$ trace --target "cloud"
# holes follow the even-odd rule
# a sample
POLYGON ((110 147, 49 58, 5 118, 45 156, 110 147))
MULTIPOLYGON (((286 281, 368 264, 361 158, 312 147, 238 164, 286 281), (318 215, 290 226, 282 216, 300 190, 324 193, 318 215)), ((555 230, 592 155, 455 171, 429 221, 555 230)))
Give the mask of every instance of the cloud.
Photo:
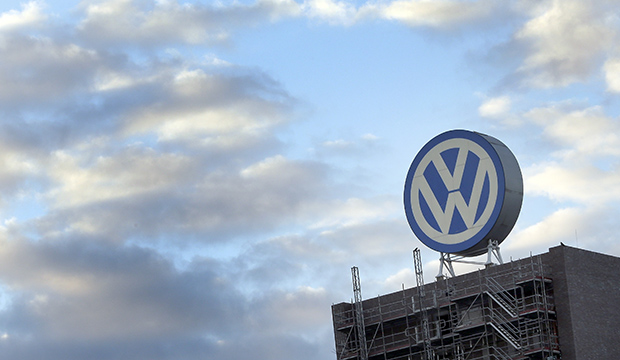
POLYGON ((565 208, 556 211, 539 222, 526 228, 511 236, 510 240, 507 244, 507 250, 512 251, 518 250, 543 251, 552 246, 558 245, 560 242, 571 243, 575 236, 576 229, 583 229, 587 225, 587 221, 584 215, 584 209, 576 208, 565 208))
POLYGON ((179 273, 166 261, 153 252, 136 248, 119 248, 78 241, 38 244, 11 241, 2 243, 2 269, 4 283, 22 294, 10 306, 23 307, 24 314, 34 326, 26 332, 52 340, 67 342, 79 339, 85 341, 117 341, 127 338, 141 338, 171 334, 192 333, 198 330, 222 333, 234 330, 229 326, 231 318, 243 317, 239 302, 232 301, 237 295, 231 285, 214 273, 211 266, 202 269, 196 268, 191 272, 179 273))
POLYGON ((401 287, 409 288, 418 285, 414 282, 417 276, 414 272, 413 267, 407 268, 402 269, 395 274, 392 275, 385 279, 385 287, 392 292, 401 287))
POLYGON ((378 197, 374 198, 348 198, 344 200, 335 200, 329 203, 326 210, 321 211, 320 221, 313 223, 311 227, 320 228, 336 226, 346 226, 364 223, 370 220, 381 220, 389 218, 393 216, 396 209, 399 209, 399 203, 396 199, 389 197, 378 197))
POLYGON ((40 176, 38 167, 36 162, 28 156, 20 152, 9 146, 4 145, 0 145, 0 165, 3 169, 0 175, 0 199, 5 200, 11 197, 11 194, 17 194, 25 181, 37 179, 40 176))
POLYGON ((604 67, 605 78, 607 83, 607 87, 608 91, 615 93, 620 92, 620 58, 610 58, 605 62, 604 67))
POLYGON ((71 43, 61 42, 48 38, 27 37, 19 35, 4 39, 0 45, 0 55, 3 59, 3 65, 0 69, 0 81, 11 86, 0 88, 0 103, 4 111, 30 105, 32 110, 41 109, 42 105, 55 101, 62 101, 68 96, 76 95, 76 91, 84 91, 88 89, 88 82, 93 76, 97 68, 103 62, 100 56, 95 52, 71 43))
MULTIPOLYGON (((232 66, 213 68, 212 63, 149 55, 137 60, 122 52, 90 48, 95 43, 71 38, 67 32, 52 32, 50 36, 26 36, 18 33, 6 38, 0 49, 5 54, 0 76, 5 84, 17 84, 0 90, 0 100, 6 121, 0 124, 5 169, 0 184, 7 190, 14 190, 27 181, 37 182, 37 189, 34 195, 49 212, 23 226, 37 229, 37 238, 80 236, 122 243, 136 238, 155 237, 167 226, 190 237, 208 234, 209 241, 245 232, 254 227, 269 228, 278 222, 278 214, 297 214, 325 183, 324 172, 319 163, 286 161, 283 156, 278 163, 252 178, 241 174, 274 154, 282 146, 272 131, 294 120, 293 106, 296 102, 272 78, 258 71, 232 66), (281 194, 276 187, 288 181, 295 181, 299 190, 281 194), (268 171, 283 171, 286 176, 272 177, 268 171), (109 228, 110 221, 118 225, 109 228)), ((135 10, 129 1, 89 4, 91 12, 112 16, 122 9, 135 10)), ((177 6, 159 2, 156 6, 177 6)), ((258 5, 270 7, 270 1, 258 5)))
POLYGON ((487 99, 482 103, 478 109, 479 114, 484 117, 491 117, 491 118, 504 116, 510 111, 511 101, 510 97, 506 96, 496 97, 487 99))
POLYGON ((338 24, 351 25, 356 20, 357 14, 357 9, 351 4, 343 1, 321 0, 308 0, 304 2, 302 7, 304 14, 310 18, 316 18, 334 24, 338 24))
POLYGON ((550 163, 527 169, 525 185, 528 193, 539 195, 544 195, 556 201, 569 201, 587 205, 596 204, 603 204, 617 201, 620 197, 620 174, 617 168, 607 171, 601 169, 594 166, 568 166, 564 164, 550 163))
POLYGON ((297 331, 310 331, 319 327, 329 328, 329 326, 324 326, 330 322, 331 314, 326 310, 330 308, 331 302, 329 298, 329 292, 322 288, 315 288, 307 286, 302 286, 292 291, 275 291, 266 293, 265 297, 258 300, 256 304, 257 308, 254 313, 260 317, 252 319, 256 325, 276 334, 287 333, 293 333, 297 331))
MULTIPOLYGON (((320 209, 332 192, 329 166, 317 161, 293 159, 279 152, 284 148, 274 131, 295 122, 297 102, 272 78, 258 70, 234 65, 218 66, 211 61, 181 59, 171 53, 131 57, 113 37, 121 35, 101 27, 100 39, 88 39, 97 21, 118 15, 119 30, 133 30, 122 19, 136 9, 128 2, 99 3, 78 30, 76 39, 66 32, 51 32, 45 36, 7 35, 0 49, 5 55, 0 78, 21 84, 0 94, 4 116, 1 126, 3 174, 0 178, 1 195, 14 196, 22 187, 37 200, 32 215, 7 222, 2 230, 0 281, 4 305, 0 313, 0 351, 9 358, 76 358, 155 359, 239 358, 255 356, 261 358, 324 358, 334 344, 328 320, 331 295, 320 285, 311 287, 312 272, 291 273, 266 250, 255 250, 271 262, 249 261, 238 246, 251 236, 253 242, 268 238, 272 231, 281 227, 293 228, 320 221, 320 209), (257 299, 249 291, 271 278, 279 280, 270 296, 261 293, 257 299), (193 253, 179 269, 179 254, 193 253), (301 335, 290 336, 290 329, 305 326, 301 335), (203 257, 192 249, 206 247, 203 257), (299 349, 306 349, 307 355, 299 357, 299 349), (249 271, 240 274, 235 265, 249 271)), ((286 13, 286 3, 263 2, 248 10, 272 20, 286 13)), ((210 41, 181 34, 182 39, 168 38, 154 39, 139 31, 134 39, 146 47, 179 42, 210 41)), ((293 245, 278 247, 285 255, 294 254, 293 245)), ((147 23, 156 31, 167 19, 163 19, 147 23)), ((298 250, 297 259, 305 262, 309 253, 298 250)), ((178 20, 184 16, 183 9, 176 9, 178 20)), ((320 269, 318 258, 311 269, 320 269)), ((204 10, 226 12, 231 9, 204 10)))
POLYGON ((618 34, 618 27, 614 25, 615 21, 608 7, 612 5, 604 2, 563 1, 554 0, 547 3, 546 7, 540 11, 514 34, 514 40, 525 44, 527 52, 522 64, 517 68, 517 73, 524 78, 526 86, 545 88, 566 86, 572 83, 586 81, 598 68, 601 62, 601 58, 608 55, 618 34))
POLYGON ((35 1, 26 2, 21 4, 22 11, 14 10, 10 10, 1 14, 0 15, 0 36, 25 28, 35 27, 43 23, 47 20, 47 16, 43 12, 43 7, 42 3, 35 1))
POLYGON ((112 157, 103 157, 85 167, 78 166, 75 159, 65 158, 51 164, 57 168, 51 175, 57 185, 47 192, 50 208, 47 214, 32 221, 40 236, 46 238, 85 236, 123 243, 133 239, 156 243, 163 238, 180 238, 173 241, 179 246, 194 241, 209 243, 232 241, 235 237, 255 231, 266 231, 290 221, 301 223, 312 214, 320 201, 328 194, 327 187, 326 169, 319 163, 290 161, 280 156, 257 163, 240 170, 204 172, 209 169, 197 159, 171 154, 159 154, 150 149, 130 148, 112 157))
MULTIPOLYGON (((373 222, 368 222, 346 226, 332 230, 323 232, 321 236, 324 240, 332 243, 334 247, 340 248, 344 251, 351 250, 356 250, 351 255, 355 254, 359 262, 364 257, 364 261, 368 261, 377 267, 383 266, 387 264, 379 264, 386 258, 403 254, 407 254, 417 243, 410 230, 401 219, 390 218, 385 220, 373 222)), ((356 259, 349 259, 350 262, 356 260, 356 259)))
POLYGON ((317 196, 326 182, 325 169, 318 163, 288 161, 282 156, 271 162, 265 160, 280 148, 280 142, 273 134, 273 130, 294 120, 293 99, 265 74, 241 68, 227 69, 224 73, 200 63, 189 63, 161 62, 155 58, 142 67, 122 56, 111 56, 59 41, 30 38, 22 44, 11 43, 20 50, 12 52, 2 70, 6 77, 34 71, 33 85, 6 90, 4 101, 12 104, 3 110, 16 120, 1 123, 4 152, 5 170, 2 180, 6 189, 16 189, 26 180, 38 182, 37 195, 50 212, 28 224, 35 226, 42 237, 63 235, 105 237, 112 241, 127 241, 129 234, 152 237, 167 226, 190 236, 207 233, 209 239, 226 237, 216 228, 228 233, 243 233, 254 227, 268 228, 279 222, 277 214, 299 214, 307 200, 317 196), (261 161, 271 164, 260 173, 251 173, 261 161), (295 190, 284 194, 277 186, 295 190), (280 172, 279 176, 271 175, 269 171, 280 172), (283 183, 294 181, 295 187, 283 183), (110 221, 118 225, 109 229, 110 221))
POLYGON ((400 21, 410 26, 416 27, 420 26, 440 29, 447 28, 452 28, 475 23, 489 18, 493 14, 497 15, 499 3, 491 0, 471 1, 431 1, 409 0, 398 0, 390 3, 381 9, 381 15, 387 19, 400 21))
POLYGON ((201 4, 181 4, 176 1, 152 1, 142 2, 130 0, 106 0, 87 2, 83 7, 84 17, 78 28, 80 36, 92 43, 101 46, 116 46, 129 44, 133 46, 156 47, 179 42, 189 44, 219 44, 227 42, 232 31, 239 27, 255 26, 265 21, 274 21, 280 18, 297 16, 300 12, 300 6, 292 0, 261 0, 249 5, 239 3, 227 6, 209 6, 201 4))
POLYGON ((250 138, 268 133, 273 127, 286 122, 292 116, 291 107, 296 101, 278 87, 277 83, 265 76, 251 73, 227 75, 215 73, 209 73, 202 69, 188 70, 172 68, 172 74, 167 71, 162 74, 162 78, 154 80, 146 86, 159 88, 149 103, 139 104, 124 116, 125 121, 124 130, 128 135, 154 131, 160 141, 193 142, 197 145, 219 145, 227 147, 241 146, 250 138))
POLYGON ((376 149, 377 145, 381 144, 380 140, 376 135, 370 134, 365 134, 358 138, 359 139, 349 140, 343 139, 329 140, 322 142, 316 150, 317 155, 326 157, 339 156, 351 156, 355 157, 366 156, 376 149))
POLYGON ((5 354, 13 358, 30 359, 49 352, 48 359, 77 358, 91 354, 94 359, 114 358, 133 359, 145 356, 151 359, 183 358, 196 359, 211 357, 233 359, 252 355, 262 358, 292 356, 301 348, 306 349, 304 360, 328 355, 332 345, 329 308, 330 296, 324 289, 300 286, 293 290, 267 292, 256 298, 249 297, 235 287, 240 286, 225 269, 224 264, 207 258, 196 259, 186 271, 180 271, 154 251, 132 247, 118 247, 82 241, 64 241, 52 243, 3 242, 0 248, 1 268, 4 284, 17 291, 9 306, 0 312, 0 325, 7 332, 0 345, 5 354), (313 334, 318 327, 322 329, 319 334, 305 338, 299 334, 313 334))
POLYGON ((533 123, 541 127, 545 136, 563 149, 558 154, 565 158, 580 157, 616 156, 620 154, 620 139, 617 134, 620 129, 620 125, 617 120, 613 119, 606 115, 602 107, 598 106, 583 108, 575 108, 576 104, 569 102, 536 108, 525 113, 524 117, 533 123))
POLYGON ((511 236, 510 241, 506 241, 504 247, 510 254, 524 257, 531 253, 539 253, 546 252, 549 247, 556 246, 562 243, 566 245, 600 252, 603 247, 606 253, 616 255, 620 254, 620 247, 617 243, 618 225, 616 219, 619 208, 614 202, 612 204, 599 204, 561 208, 553 212, 539 221, 516 232, 511 236))
POLYGON ((51 160, 49 175, 50 179, 56 186, 47 193, 53 208, 79 207, 98 202, 107 202, 121 198, 149 193, 179 185, 185 179, 191 175, 191 170, 192 161, 186 156, 178 154, 160 154, 151 149, 134 146, 122 150, 122 152, 113 156, 100 156, 91 164, 85 163, 85 159, 71 155, 62 151, 56 152, 51 160))
POLYGON ((330 24, 349 26, 366 20, 379 18, 398 21, 414 27, 427 27, 439 29, 452 29, 492 20, 505 6, 494 0, 483 0, 471 2, 451 1, 421 1, 417 0, 395 1, 385 4, 366 3, 359 6, 348 1, 316 0, 308 0, 301 2, 290 0, 260 0, 250 4, 237 3, 222 5, 182 4, 176 1, 140 2, 129 0, 89 1, 81 6, 84 16, 79 26, 80 35, 92 43, 102 45, 139 44, 146 48, 163 46, 174 43, 222 45, 229 42, 232 33, 241 28, 258 26, 264 23, 299 17, 324 21, 330 24), (110 26, 110 21, 114 21, 116 26, 110 26))

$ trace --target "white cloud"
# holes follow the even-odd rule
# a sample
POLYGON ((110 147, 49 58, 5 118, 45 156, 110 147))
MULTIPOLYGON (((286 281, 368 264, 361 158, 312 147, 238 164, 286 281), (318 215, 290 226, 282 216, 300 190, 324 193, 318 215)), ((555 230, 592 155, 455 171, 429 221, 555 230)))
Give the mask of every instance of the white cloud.
POLYGON ((604 72, 608 91, 615 93, 620 93, 620 58, 610 58, 605 62, 604 67, 604 72))
POLYGON ((571 102, 553 105, 533 109, 524 114, 525 118, 542 128, 543 134, 549 139, 557 143, 562 150, 555 154, 568 158, 578 158, 609 155, 616 156, 620 155, 620 123, 606 115, 600 105, 583 109, 575 108, 571 102))
POLYGON ((353 5, 344 1, 324 0, 306 0, 302 7, 306 16, 323 20, 333 24, 339 24, 350 25, 355 21, 357 10, 353 5))
POLYGON ((498 3, 492 0, 470 1, 459 1, 443 0, 437 1, 415 0, 398 0, 390 3, 381 9, 381 13, 384 18, 392 20, 397 20, 411 26, 424 26, 436 28, 449 28, 467 24, 472 24, 489 17, 494 13, 498 3))
POLYGON ((32 2, 22 3, 22 11, 12 10, 0 14, 0 34, 23 28, 40 25, 46 21, 47 17, 43 12, 43 6, 41 2, 35 1, 30 1, 32 2))
POLYGON ((302 7, 292 0, 261 0, 249 5, 238 3, 226 6, 220 5, 214 6, 166 1, 104 0, 87 4, 84 8, 85 16, 79 27, 80 34, 93 43, 107 45, 131 43, 135 46, 160 46, 178 42, 190 44, 219 44, 227 42, 232 31, 239 27, 253 26, 266 21, 275 21, 282 18, 299 16, 302 7))
POLYGON ((347 148, 353 145, 353 143, 349 141, 347 141, 343 139, 337 139, 339 140, 324 141, 322 145, 327 148, 333 148, 340 149, 347 148))
POLYGON ((361 136, 362 140, 369 141, 369 142, 373 142, 379 140, 379 137, 371 133, 368 133, 361 136))
POLYGON ((389 198, 376 198, 372 199, 356 198, 350 198, 343 201, 334 201, 327 206, 326 209, 319 210, 322 218, 311 226, 315 228, 320 228, 336 226, 342 226, 346 227, 365 223, 370 220, 376 220, 390 218, 393 214, 395 209, 399 209, 398 204, 395 199, 389 198))
POLYGON ((406 259, 404 261, 409 262, 410 252, 418 243, 416 239, 412 234, 410 229, 402 218, 394 216, 386 219, 370 219, 364 222, 352 223, 341 226, 334 226, 328 230, 321 232, 320 236, 321 242, 330 243, 332 247, 342 251, 342 259, 347 261, 351 264, 363 262, 369 263, 378 270, 384 267, 392 268, 393 264, 389 261, 384 261, 390 257, 406 259))
POLYGON ((554 211, 536 223, 514 233, 505 244, 504 250, 511 254, 515 254, 521 257, 527 256, 528 252, 539 253, 546 252, 549 247, 560 245, 560 243, 570 246, 597 251, 603 248, 605 253, 612 254, 616 256, 620 255, 620 248, 617 243, 617 236, 618 231, 617 216, 618 207, 614 204, 601 206, 595 205, 560 208, 554 211))
POLYGON ((607 53, 614 44, 614 39, 618 34, 618 28, 613 25, 614 19, 607 10, 603 3, 568 0, 552 0, 546 9, 530 20, 515 34, 515 39, 526 44, 528 52, 517 72, 525 76, 525 82, 528 86, 545 88, 559 86, 565 86, 578 81, 585 81, 596 71, 599 59, 607 53))
POLYGON ((324 326, 329 320, 331 315, 327 310, 331 304, 328 296, 328 292, 322 288, 315 288, 308 286, 301 286, 294 290, 285 292, 275 291, 266 294, 265 298, 259 300, 257 304, 254 312, 259 318, 255 319, 256 323, 261 325, 262 331, 282 333, 308 330, 318 327, 324 326))
POLYGON ((268 13, 270 21, 275 21, 283 18, 287 18, 300 16, 303 10, 303 6, 293 0, 259 0, 257 3, 258 7, 264 9, 263 11, 268 13))
POLYGON ((417 285, 415 282, 416 276, 412 268, 405 268, 400 270, 395 274, 392 275, 385 279, 384 284, 385 289, 392 292, 397 290, 402 287, 409 288, 417 285))
POLYGON ((617 159, 620 154, 620 123, 606 115, 603 109, 598 106, 583 108, 571 101, 533 109, 523 114, 522 119, 538 127, 551 152, 551 157, 538 159, 536 162, 524 169, 524 187, 527 194, 544 196, 559 202, 577 203, 583 206, 599 206, 620 201, 620 165, 617 159))
POLYGON ((580 165, 572 166, 565 164, 552 163, 531 168, 526 170, 525 188, 528 194, 543 195, 558 201, 571 201, 587 205, 613 203, 620 200, 620 173, 617 169, 606 171, 590 165, 580 165))
POLYGON ((306 224, 314 220, 327 194, 326 168, 320 163, 294 161, 278 156, 259 162, 242 170, 228 166, 211 168, 208 159, 173 153, 160 153, 151 148, 134 145, 114 151, 112 155, 94 157, 74 155, 66 152, 57 152, 50 161, 49 180, 52 186, 44 193, 50 212, 30 223, 41 238, 54 239, 77 236, 100 237, 106 242, 123 243, 135 238, 150 247, 157 243, 160 237, 173 236, 179 245, 195 242, 207 244, 234 242, 235 237, 255 231, 262 232, 284 224, 295 226, 306 224))
POLYGON ((501 117, 506 115, 510 112, 511 104, 511 100, 509 96, 498 96, 500 97, 488 98, 482 103, 478 109, 479 114, 484 117, 488 117, 492 118, 501 117))
POLYGON ((375 151, 375 147, 380 141, 379 137, 371 133, 360 136, 358 139, 351 140, 339 138, 341 139, 323 141, 317 149, 317 154, 321 156, 348 156, 359 157, 368 156, 375 151))
POLYGON ((229 67, 234 66, 233 64, 216 56, 211 54, 212 55, 207 55, 205 56, 205 60, 207 64, 208 65, 216 67, 229 67))
POLYGON ((50 158, 49 171, 49 178, 56 185, 48 192, 47 196, 55 208, 76 207, 95 202, 102 202, 121 198, 130 197, 167 187, 174 186, 190 171, 191 160, 185 156, 174 154, 158 154, 153 149, 129 148, 121 153, 114 156, 100 156, 92 163, 83 164, 84 160, 67 152, 59 151, 50 158))
POLYGON ((96 77, 93 82, 92 90, 96 92, 102 92, 120 90, 127 89, 135 86, 140 83, 140 80, 135 78, 128 74, 122 72, 106 69, 102 69, 96 77))
POLYGON ((226 142, 248 143, 247 137, 261 137, 270 129, 287 121, 291 115, 289 109, 294 100, 269 80, 253 74, 243 74, 228 76, 208 73, 201 69, 188 70, 187 69, 162 69, 160 75, 140 81, 157 90, 158 100, 137 107, 125 115, 125 132, 129 135, 154 132, 161 141, 178 141, 198 144, 232 146, 226 142))
POLYGON ((0 69, 0 83, 12 85, 0 87, 0 102, 4 109, 19 107, 25 103, 35 109, 41 106, 41 102, 53 102, 80 91, 83 93, 88 90, 90 82, 97 70, 103 63, 103 59, 94 51, 75 44, 46 37, 16 37, 5 40, 0 46, 0 55, 3 60, 3 65, 0 69))
POLYGON ((254 178, 269 177, 279 173, 285 172, 288 174, 285 176, 291 176, 291 171, 293 168, 288 167, 293 164, 282 155, 276 155, 276 156, 265 159, 258 163, 252 165, 240 171, 240 173, 243 178, 254 178))

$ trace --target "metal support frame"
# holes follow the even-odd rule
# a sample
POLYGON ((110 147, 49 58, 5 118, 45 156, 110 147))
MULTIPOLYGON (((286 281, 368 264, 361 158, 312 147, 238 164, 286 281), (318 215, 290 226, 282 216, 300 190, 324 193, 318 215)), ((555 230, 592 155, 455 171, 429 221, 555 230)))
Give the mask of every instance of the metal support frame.
POLYGON ((499 242, 496 240, 489 240, 489 242, 487 246, 487 262, 485 263, 486 267, 494 264, 492 258, 493 254, 494 255, 500 265, 504 263, 500 252, 499 242))
POLYGON ((452 258, 451 254, 441 252, 440 255, 440 260, 439 271, 435 278, 438 279, 438 280, 445 277, 456 277, 455 272, 452 263, 453 260, 456 261, 458 260, 452 258), (449 276, 443 274, 445 269, 447 271, 449 276))
POLYGON ((465 260, 467 256, 459 256, 448 253, 440 252, 440 260, 439 271, 435 278, 438 280, 444 278, 455 277, 456 275, 454 270, 453 263, 459 263, 479 265, 490 266, 494 265, 493 256, 497 260, 497 264, 504 264, 500 251, 499 242, 495 240, 489 240, 487 247, 487 261, 485 262, 465 260))

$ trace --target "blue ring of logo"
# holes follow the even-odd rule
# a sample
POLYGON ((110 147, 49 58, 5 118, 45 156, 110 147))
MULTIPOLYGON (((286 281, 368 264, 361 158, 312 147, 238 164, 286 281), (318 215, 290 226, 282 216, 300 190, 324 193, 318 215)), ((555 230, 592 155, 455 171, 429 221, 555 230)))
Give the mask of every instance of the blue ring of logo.
MULTIPOLYGON (((451 130, 438 135, 423 146, 414 159, 409 169, 406 179, 404 191, 404 205, 407 219, 410 226, 415 235, 427 246, 437 251, 445 253, 456 253, 463 252, 475 246, 484 240, 488 240, 488 235, 496 223, 503 206, 505 190, 505 176, 502 164, 499 156, 491 144, 484 138, 475 132, 464 130, 451 130), (436 241, 423 230, 416 219, 412 205, 411 192, 414 180, 414 176, 421 162, 429 152, 438 145, 445 141, 458 138, 469 140, 480 146, 489 156, 497 174, 497 194, 493 208, 489 218, 473 236, 459 242, 452 244, 443 243, 436 241)), ((428 219, 420 219, 420 221, 428 222, 428 219)))

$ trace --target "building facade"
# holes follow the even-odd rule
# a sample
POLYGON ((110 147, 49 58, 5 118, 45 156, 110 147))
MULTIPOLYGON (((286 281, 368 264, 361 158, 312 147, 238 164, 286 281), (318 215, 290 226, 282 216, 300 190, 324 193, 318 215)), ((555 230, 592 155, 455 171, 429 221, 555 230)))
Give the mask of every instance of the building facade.
POLYGON ((352 303, 340 303, 332 306, 337 360, 412 360, 545 359, 579 360, 600 359, 620 359, 620 258, 564 246, 550 248, 548 253, 485 268, 478 271, 450 278, 366 300, 357 299, 352 303))

